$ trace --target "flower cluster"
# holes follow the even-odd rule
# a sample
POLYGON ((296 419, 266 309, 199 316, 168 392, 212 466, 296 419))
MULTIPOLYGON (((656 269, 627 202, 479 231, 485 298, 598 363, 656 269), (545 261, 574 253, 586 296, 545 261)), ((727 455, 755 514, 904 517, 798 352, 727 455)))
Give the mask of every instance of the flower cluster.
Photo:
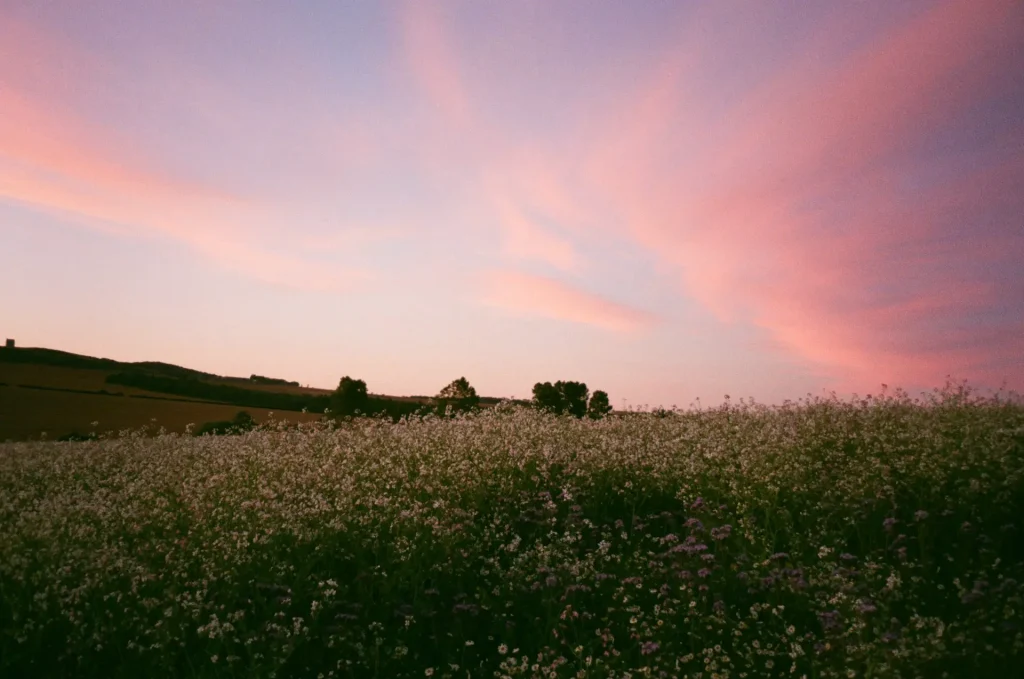
POLYGON ((1024 658, 1024 552, 1018 530, 1024 510, 1024 408, 1004 399, 979 399, 963 388, 950 387, 920 402, 903 394, 846 402, 819 398, 777 407, 727 403, 718 409, 613 415, 601 420, 576 420, 504 404, 486 412, 395 423, 371 420, 263 427, 233 438, 127 434, 95 441, 4 444, 0 452, 0 676, 200 677, 690 677, 1011 676, 1024 658))

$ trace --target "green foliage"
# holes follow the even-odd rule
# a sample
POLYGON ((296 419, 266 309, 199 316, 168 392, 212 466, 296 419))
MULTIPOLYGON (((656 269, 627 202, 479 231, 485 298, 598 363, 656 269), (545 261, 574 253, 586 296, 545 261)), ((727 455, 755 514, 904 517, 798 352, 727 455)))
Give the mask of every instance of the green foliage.
POLYGON ((369 398, 365 381, 354 379, 345 375, 340 381, 337 388, 330 398, 330 407, 333 414, 340 416, 352 416, 360 414, 369 414, 369 398))
POLYGON ((559 381, 553 384, 549 382, 536 383, 533 388, 533 403, 535 407, 556 414, 570 414, 576 417, 581 418, 588 414, 588 403, 589 391, 586 383, 571 381, 559 381))
POLYGON ((449 411, 462 412, 478 407, 480 400, 476 391, 463 376, 452 382, 441 390, 435 399, 437 413, 442 415, 449 411))
POLYGON ((601 419, 612 410, 609 399, 608 394, 601 390, 595 390, 591 396, 587 409, 587 415, 592 419, 601 419))
POLYGON ((76 431, 58 438, 55 440, 62 442, 73 442, 92 441, 99 440, 99 435, 95 432, 91 432, 88 434, 81 434, 76 431))
POLYGON ((249 377, 250 383, 265 385, 288 386, 298 387, 299 383, 296 381, 289 381, 278 378, 270 378, 263 376, 254 374, 249 377))
POLYGON ((559 389, 549 382, 539 383, 534 384, 533 391, 533 404, 539 409, 556 414, 562 414, 565 410, 563 396, 559 389))
POLYGON ((217 421, 205 423, 193 431, 193 435, 198 436, 207 435, 223 435, 238 434, 250 431, 255 428, 256 424, 251 415, 245 411, 240 411, 232 421, 217 421))
POLYGON ((418 402, 369 396, 365 381, 345 376, 340 380, 338 388, 331 394, 330 409, 333 417, 365 417, 386 418, 394 422, 406 417, 424 414, 429 408, 418 402))
POLYGON ((562 402, 565 408, 565 412, 579 418, 586 416, 589 394, 589 390, 585 383, 571 381, 565 382, 559 381, 555 385, 562 395, 562 402))

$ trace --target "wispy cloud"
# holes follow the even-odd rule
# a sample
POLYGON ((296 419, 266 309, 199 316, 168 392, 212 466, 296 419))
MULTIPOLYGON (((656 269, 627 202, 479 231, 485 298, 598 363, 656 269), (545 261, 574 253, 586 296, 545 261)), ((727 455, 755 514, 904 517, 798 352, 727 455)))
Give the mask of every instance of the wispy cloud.
POLYGON ((128 237, 166 238, 187 245, 217 265, 274 285, 319 291, 340 290, 367 276, 361 271, 340 272, 319 263, 307 261, 258 244, 252 228, 266 207, 213 185, 173 175, 139 152, 133 140, 106 126, 96 126, 78 114, 71 102, 32 92, 20 74, 22 67, 33 75, 40 90, 60 84, 68 70, 86 66, 99 74, 107 69, 97 57, 49 39, 46 34, 18 22, 0 21, 3 54, 9 57, 0 68, 0 192, 0 199, 63 215, 82 218, 76 222, 128 237))
POLYGON ((590 325, 613 331, 630 333, 649 330, 659 322, 655 314, 619 303, 569 285, 557 279, 510 271, 498 271, 487 274, 484 281, 482 301, 486 304, 521 316, 535 316, 590 325))
POLYGON ((504 233, 504 247, 507 255, 514 258, 538 260, 544 262, 564 271, 573 271, 579 268, 580 260, 571 242, 554 234, 525 215, 522 210, 504 201, 497 209, 504 233))
POLYGON ((416 80, 430 101, 437 107, 450 123, 460 127, 470 123, 472 112, 469 96, 459 70, 459 61, 446 28, 440 4, 409 1, 402 6, 400 15, 406 63, 416 76, 416 80))
POLYGON ((754 90, 717 120, 706 117, 685 102, 701 99, 697 82, 663 76, 631 98, 646 112, 619 133, 616 147, 595 147, 589 170, 592 183, 614 198, 622 224, 639 241, 679 267, 688 292, 725 319, 745 318, 767 329, 786 346, 806 358, 832 367, 843 385, 873 385, 882 379, 931 384, 948 372, 988 379, 998 373, 1022 380, 1024 369, 1013 357, 1024 353, 1024 299, 1012 263, 1022 251, 1024 140, 1020 129, 1002 127, 989 155, 957 160, 953 151, 934 150, 936 136, 989 133, 985 127, 964 128, 967 109, 1003 94, 1024 34, 1024 9, 1018 2, 944 2, 847 57, 837 73, 824 73, 814 61, 798 61, 754 90), (666 163, 665 142, 685 151, 685 162, 666 163), (986 321, 988 332, 969 332, 986 310, 1001 310, 986 321), (952 176, 931 176, 936 152, 952 176))

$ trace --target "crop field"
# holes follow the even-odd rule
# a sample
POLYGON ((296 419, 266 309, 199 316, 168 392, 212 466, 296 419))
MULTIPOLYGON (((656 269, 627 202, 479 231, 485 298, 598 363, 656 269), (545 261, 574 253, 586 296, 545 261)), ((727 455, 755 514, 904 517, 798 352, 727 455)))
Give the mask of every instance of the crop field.
MULTIPOLYGON (((0 363, 0 381, 9 384, 37 385, 46 387, 95 391, 105 390, 130 394, 147 394, 152 392, 123 385, 111 385, 105 381, 109 375, 119 371, 107 369, 80 368, 29 363, 0 363)), ((233 386, 243 386, 247 389, 280 393, 317 395, 330 394, 330 390, 279 384, 266 384, 252 383, 246 380, 222 378, 207 380, 211 383, 233 386)))
POLYGON ((1024 660, 1024 408, 1013 397, 982 397, 952 385, 918 400, 900 392, 862 400, 810 399, 773 408, 747 402, 675 413, 619 415, 596 421, 551 416, 510 404, 451 419, 432 417, 393 424, 371 419, 262 428, 237 437, 128 436, 78 443, 31 442, 0 445, 0 677, 679 677, 1016 677, 1024 660))
MULTIPOLYGON (((183 433, 189 424, 200 425, 205 422, 232 419, 239 411, 246 410, 259 422, 268 421, 271 410, 180 400, 171 397, 137 398, 4 386, 0 386, 0 442, 9 438, 13 440, 38 439, 43 432, 52 440, 69 433, 112 432, 151 426, 154 430, 163 427, 169 432, 183 433)), ((292 421, 310 421, 320 418, 316 413, 274 413, 278 419, 288 418, 292 421)))
POLYGON ((99 391, 104 389, 124 393, 147 393, 141 390, 121 386, 113 387, 105 382, 105 378, 113 371, 22 363, 0 363, 0 382, 12 385, 27 385, 40 386, 56 389, 70 389, 86 391, 99 391))

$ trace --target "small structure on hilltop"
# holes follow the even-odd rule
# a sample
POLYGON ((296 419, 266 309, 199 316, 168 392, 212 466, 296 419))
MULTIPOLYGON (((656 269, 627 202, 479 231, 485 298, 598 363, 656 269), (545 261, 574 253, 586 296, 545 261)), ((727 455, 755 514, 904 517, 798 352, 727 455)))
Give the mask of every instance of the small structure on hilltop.
POLYGON ((7 338, 5 344, 5 348, 15 348, 15 340, 13 339, 7 338))

